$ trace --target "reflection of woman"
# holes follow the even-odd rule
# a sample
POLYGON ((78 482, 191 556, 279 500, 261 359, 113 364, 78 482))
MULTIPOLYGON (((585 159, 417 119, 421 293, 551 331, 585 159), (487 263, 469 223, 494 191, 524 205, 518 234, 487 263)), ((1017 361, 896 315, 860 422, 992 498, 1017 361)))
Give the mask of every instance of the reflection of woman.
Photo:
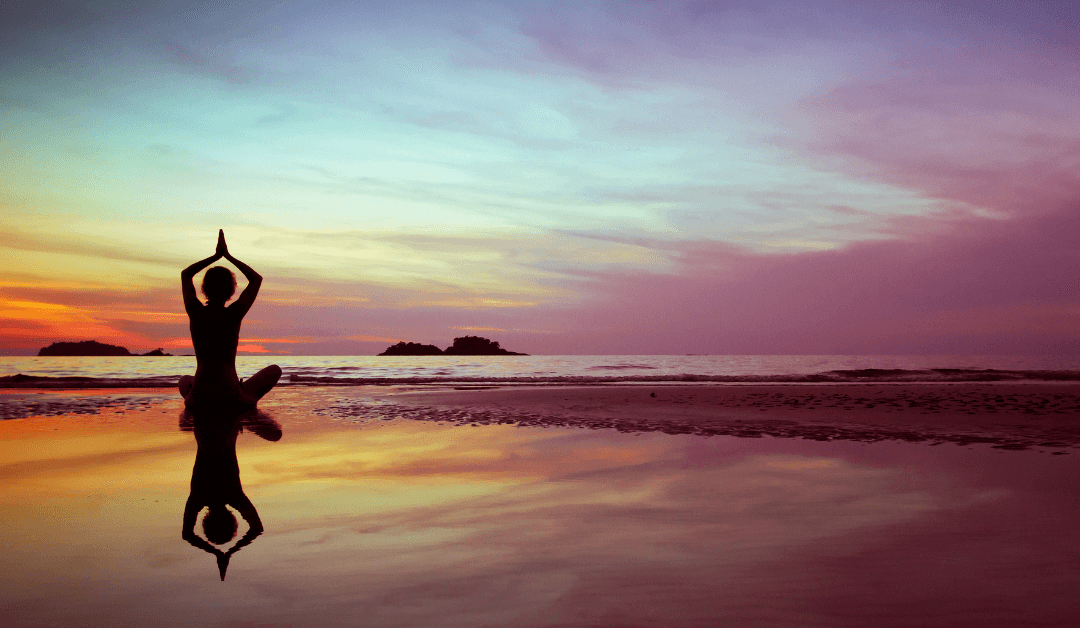
POLYGON ((185 307, 189 318, 191 336, 197 359, 197 370, 194 376, 182 376, 179 386, 187 407, 192 408, 207 404, 214 406, 225 404, 252 406, 276 384, 282 371, 276 364, 265 368, 244 382, 239 380, 234 366, 242 319, 254 303, 263 278, 251 268, 229 254, 222 231, 220 231, 215 255, 195 263, 182 271, 182 289, 185 307), (193 281, 197 273, 222 257, 240 269, 249 283, 236 301, 226 307, 226 303, 234 294, 236 286, 235 275, 225 267, 217 266, 207 271, 202 282, 202 290, 207 299, 205 306, 198 300, 193 281))
POLYGON ((251 410, 244 415, 214 412, 203 409, 196 414, 188 413, 188 418, 192 419, 198 449, 192 473, 190 494, 185 506, 182 537, 189 543, 216 556, 220 575, 223 580, 232 555, 251 542, 262 533, 263 527, 257 511, 244 492, 241 484, 236 453, 236 442, 242 423, 261 437, 275 441, 281 438, 281 429, 273 419, 251 410), (249 530, 226 552, 213 545, 224 545, 235 537, 238 527, 236 518, 228 507, 234 508, 248 524, 249 530), (205 539, 197 535, 194 529, 198 515, 205 507, 207 512, 203 519, 203 531, 205 539))

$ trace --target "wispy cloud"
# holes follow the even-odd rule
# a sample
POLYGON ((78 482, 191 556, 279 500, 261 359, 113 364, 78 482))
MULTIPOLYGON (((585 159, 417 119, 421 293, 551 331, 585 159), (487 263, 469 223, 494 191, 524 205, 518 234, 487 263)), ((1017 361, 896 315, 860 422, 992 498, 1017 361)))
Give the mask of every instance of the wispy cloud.
POLYGON ((250 71, 241 68, 221 53, 202 52, 198 53, 189 47, 174 41, 167 41, 163 46, 166 58, 173 63, 181 67, 186 68, 213 78, 234 84, 242 84, 250 81, 250 71))
POLYGON ((234 251, 268 278, 245 328, 253 351, 368 352, 397 338, 446 344, 450 331, 485 331, 526 352, 1023 351, 1073 347, 1075 215, 1080 199, 1080 123, 1074 6, 1052 2, 1035 11, 1012 1, 964 7, 907 3, 888 10, 852 2, 724 3, 675 0, 671 2, 397 3, 392 5, 143 3, 137 7, 72 4, 31 11, 16 7, 0 23, 0 75, 6 145, 0 168, 13 174, 0 184, 2 298, 37 305, 10 307, 0 351, 75 329, 151 348, 186 336, 176 273, 212 250, 214 230, 224 227, 234 251))

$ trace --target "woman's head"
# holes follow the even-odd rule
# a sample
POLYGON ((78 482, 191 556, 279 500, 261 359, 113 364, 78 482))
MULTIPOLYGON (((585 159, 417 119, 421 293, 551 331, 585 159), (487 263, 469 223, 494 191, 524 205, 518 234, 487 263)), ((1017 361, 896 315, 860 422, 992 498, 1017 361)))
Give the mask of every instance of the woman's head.
POLYGON ((226 506, 211 506, 203 519, 203 529, 206 539, 214 544, 221 545, 229 542, 234 538, 238 528, 237 520, 231 511, 226 506))
POLYGON ((220 266, 216 266, 209 269, 205 274, 202 283, 202 292, 210 302, 225 302, 234 294, 236 287, 236 280, 234 274, 227 268, 220 266))

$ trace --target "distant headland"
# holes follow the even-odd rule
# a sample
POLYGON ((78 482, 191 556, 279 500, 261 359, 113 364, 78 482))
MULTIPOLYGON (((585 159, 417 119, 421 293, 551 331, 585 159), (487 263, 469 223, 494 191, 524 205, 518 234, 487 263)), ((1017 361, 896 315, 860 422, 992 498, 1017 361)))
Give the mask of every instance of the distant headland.
POLYGON ((503 355, 522 356, 527 354, 512 352, 500 347, 499 342, 476 336, 466 336, 453 339, 453 344, 444 351, 436 346, 410 342, 400 342, 387 348, 378 356, 415 356, 448 355, 470 356, 483 355, 503 355))
POLYGON ((173 356, 159 348, 144 354, 134 354, 124 347, 97 342, 92 340, 77 342, 57 342, 39 350, 38 356, 95 356, 102 357, 125 356, 145 356, 154 357, 173 356))

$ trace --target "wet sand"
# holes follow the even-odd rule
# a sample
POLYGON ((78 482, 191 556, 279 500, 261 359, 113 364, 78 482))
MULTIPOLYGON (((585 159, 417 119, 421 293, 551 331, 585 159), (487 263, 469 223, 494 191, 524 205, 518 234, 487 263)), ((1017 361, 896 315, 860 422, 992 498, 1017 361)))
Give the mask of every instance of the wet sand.
MULTIPOLYGON (((850 384, 513 386, 462 386, 454 389, 387 386, 328 387, 284 387, 261 406, 274 407, 284 401, 310 408, 312 415, 346 420, 405 419, 465 425, 505 424, 716 436, 797 438, 824 441, 844 440, 861 442, 900 441, 919 443, 987 444, 1000 449, 1035 449, 1061 455, 1080 446, 1080 382, 850 384)), ((110 409, 130 412, 161 402, 175 402, 178 397, 173 388, 148 389, 45 390, 17 389, 0 390, 0 419, 97 413, 110 409)))
POLYGON ((1079 456, 993 449, 997 443, 934 447, 902 441, 897 435, 984 433, 999 429, 1015 442, 1027 422, 1070 423, 1071 389, 1011 387, 993 413, 962 410, 1002 387, 735 387, 726 386, 460 390, 437 392, 380 388, 284 388, 259 405, 283 426, 284 435, 268 439, 245 429, 236 446, 243 485, 266 531, 233 557, 224 583, 213 557, 180 538, 195 453, 194 437, 178 420, 182 404, 173 389, 0 393, 8 410, 37 410, 0 424, 0 522, 6 559, 0 566, 0 605, 10 626, 353 626, 359 617, 369 626, 627 626, 1056 626, 1076 624, 1075 591, 1080 587, 1079 456), (724 429, 746 436, 779 435, 800 438, 729 438, 724 429), (927 405, 895 409, 904 400, 927 405))
POLYGON ((992 383, 942 384, 862 384, 703 385, 477 388, 413 392, 392 396, 407 418, 477 424, 505 423, 602 428, 636 432, 658 431, 670 434, 795 437, 816 440, 850 440, 868 442, 887 440, 958 444, 985 443, 1004 449, 1051 448, 1059 450, 1080 446, 1080 385, 1073 383, 992 383))

